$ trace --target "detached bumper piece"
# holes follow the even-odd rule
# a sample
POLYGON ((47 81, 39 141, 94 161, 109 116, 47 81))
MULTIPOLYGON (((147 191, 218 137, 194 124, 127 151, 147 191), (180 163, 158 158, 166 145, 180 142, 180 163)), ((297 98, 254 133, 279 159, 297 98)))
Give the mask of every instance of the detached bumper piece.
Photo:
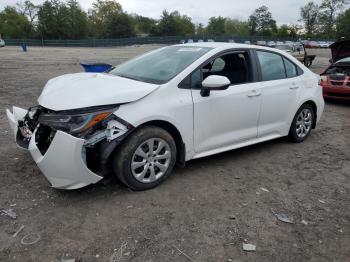
MULTIPOLYGON (((89 170, 84 160, 85 156, 84 139, 77 138, 61 131, 57 131, 52 140, 46 152, 43 155, 39 150, 36 139, 36 134, 37 130, 35 130, 29 141, 28 149, 34 160, 42 172, 52 185, 54 188, 70 190, 81 188, 90 184, 96 183, 103 178, 89 170)), ((12 114, 8 109, 6 113, 11 127, 14 131, 16 139, 18 136, 18 121, 23 119, 27 112, 26 110, 14 107, 12 114)), ((17 143, 21 148, 23 146, 17 143)))

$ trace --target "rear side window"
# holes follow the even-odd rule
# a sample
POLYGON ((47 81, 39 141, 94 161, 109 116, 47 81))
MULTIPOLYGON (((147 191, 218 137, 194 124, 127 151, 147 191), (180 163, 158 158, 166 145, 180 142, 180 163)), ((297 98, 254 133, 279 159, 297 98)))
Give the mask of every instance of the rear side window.
POLYGON ((291 62, 287 59, 283 58, 283 59, 285 66, 287 78, 289 78, 296 77, 298 74, 296 66, 291 62))
POLYGON ((286 78, 286 74, 283 60, 281 56, 280 55, 269 52, 257 51, 257 54, 260 65, 262 78, 262 81, 268 81, 286 78))

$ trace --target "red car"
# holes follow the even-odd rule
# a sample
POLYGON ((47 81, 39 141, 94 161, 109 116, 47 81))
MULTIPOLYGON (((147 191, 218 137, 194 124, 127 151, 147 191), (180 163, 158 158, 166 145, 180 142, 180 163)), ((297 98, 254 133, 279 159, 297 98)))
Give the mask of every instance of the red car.
POLYGON ((343 99, 350 100, 350 38, 348 39, 342 39, 336 42, 330 46, 332 53, 332 59, 329 61, 332 63, 321 75, 321 84, 323 88, 323 94, 324 98, 328 98, 343 99))
POLYGON ((319 48, 319 44, 315 41, 309 41, 305 43, 305 48, 319 48))

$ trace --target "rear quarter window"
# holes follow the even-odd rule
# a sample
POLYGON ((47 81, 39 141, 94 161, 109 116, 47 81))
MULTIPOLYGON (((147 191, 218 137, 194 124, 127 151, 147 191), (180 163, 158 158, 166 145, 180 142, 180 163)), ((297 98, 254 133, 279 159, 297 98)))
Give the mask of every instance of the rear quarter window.
POLYGON ((285 58, 283 58, 283 59, 285 66, 287 78, 290 78, 298 76, 298 71, 296 65, 287 59, 285 58))
POLYGON ((261 73, 262 81, 268 81, 282 79, 286 78, 286 75, 284 63, 282 57, 279 55, 274 53, 262 51, 257 51, 257 54, 261 70, 261 73))

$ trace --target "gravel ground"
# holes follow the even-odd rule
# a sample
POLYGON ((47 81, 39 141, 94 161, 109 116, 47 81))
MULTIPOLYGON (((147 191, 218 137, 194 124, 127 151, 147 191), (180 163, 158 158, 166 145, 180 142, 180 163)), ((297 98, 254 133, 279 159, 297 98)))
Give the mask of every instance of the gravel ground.
MULTIPOLYGON (((18 47, 7 47, 0 49, 0 208, 13 209, 18 217, 14 220, 0 215, 0 261, 63 261, 67 258, 74 258, 78 261, 286 261, 350 261, 350 148, 350 103, 328 101, 322 120, 317 128, 303 144, 291 144, 283 138, 213 156, 188 162, 186 168, 176 168, 170 178, 158 188, 144 192, 132 192, 111 179, 107 179, 93 186, 70 192, 52 189, 32 160, 29 154, 16 148, 3 109, 12 105, 27 107, 36 104, 36 99, 48 79, 65 73, 81 71, 78 61, 102 61, 117 64, 126 59, 157 47, 149 45, 106 49, 74 48, 29 48, 29 53, 21 53, 18 47), (272 211, 286 215, 295 223, 289 224, 278 221, 272 211), (40 236, 40 240, 31 246, 20 243, 27 234, 32 234, 25 241, 40 236), (246 242, 256 245, 256 252, 244 252, 241 245, 246 242), (25 227, 16 237, 12 236, 21 226, 25 227)), ((312 69, 318 73, 327 65, 330 54, 329 50, 313 50, 318 56, 312 69)))

